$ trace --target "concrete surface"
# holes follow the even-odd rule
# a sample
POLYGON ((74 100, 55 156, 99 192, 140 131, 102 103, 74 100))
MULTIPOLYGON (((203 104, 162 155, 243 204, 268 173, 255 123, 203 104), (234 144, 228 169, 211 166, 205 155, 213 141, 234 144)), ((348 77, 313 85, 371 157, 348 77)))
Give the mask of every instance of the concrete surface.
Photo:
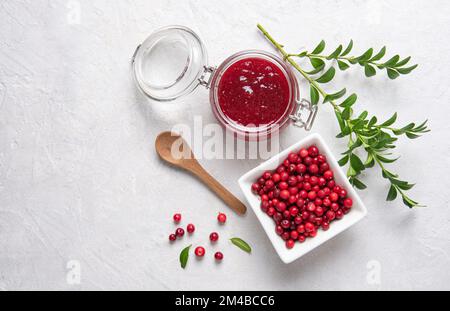
MULTIPOLYGON (((339 290, 350 289, 373 290, 450 289, 449 133, 450 61, 450 4, 446 1, 241 1, 180 1, 106 0, 84 1, 3 0, 0 4, 0 290, 52 289, 69 290, 145 289, 150 290, 339 290), (218 64, 233 52, 255 48, 273 51, 256 30, 256 22, 263 23, 269 31, 292 51, 314 47, 322 37, 334 47, 353 38, 358 52, 370 47, 388 46, 389 54, 411 55, 421 66, 415 73, 392 82, 383 74, 371 80, 366 80, 360 67, 339 75, 335 87, 345 86, 360 95, 359 110, 367 109, 381 117, 388 117, 398 110, 401 123, 429 118, 433 132, 418 141, 399 140, 397 154, 403 157, 392 169, 418 185, 410 194, 429 207, 410 211, 399 202, 385 203, 388 187, 376 168, 364 175, 370 190, 360 193, 371 213, 364 221, 289 267, 281 263, 252 212, 242 219, 229 213, 229 224, 217 229, 215 218, 219 211, 227 211, 226 207, 193 178, 164 165, 156 157, 153 146, 156 135, 178 123, 193 124, 194 115, 201 115, 205 122, 214 122, 206 91, 202 90, 173 104, 159 104, 146 101, 136 90, 130 75, 130 59, 135 47, 155 29, 169 24, 183 24, 196 30, 206 42, 212 64, 218 64), (182 211, 186 221, 195 223, 199 229, 195 237, 170 246, 166 238, 175 228, 171 221, 172 213, 182 211), (186 272, 178 267, 178 253, 188 243, 208 245, 209 256, 201 262, 191 261, 186 272), (254 254, 249 256, 232 247, 224 238, 240 236, 254 245, 254 254), (218 230, 224 239, 214 248, 210 248, 207 238, 211 230, 218 230), (219 266, 211 259, 213 249, 222 249, 227 259, 219 266)), ((244 173, 255 166, 259 161, 216 160, 202 162, 222 183, 242 198, 236 181, 244 173)), ((345 141, 336 140, 337 125, 329 107, 323 106, 314 130, 322 134, 336 154, 345 150, 345 141)), ((307 134, 290 127, 282 136, 282 147, 287 147, 307 134)))

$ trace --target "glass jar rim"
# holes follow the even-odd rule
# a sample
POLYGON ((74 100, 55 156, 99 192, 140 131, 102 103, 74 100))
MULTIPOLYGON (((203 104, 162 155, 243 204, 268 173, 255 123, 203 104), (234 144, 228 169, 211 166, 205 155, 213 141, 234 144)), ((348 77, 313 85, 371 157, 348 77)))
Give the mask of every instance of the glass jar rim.
POLYGON ((178 25, 173 25, 158 29, 145 39, 143 43, 137 47, 132 59, 132 66, 134 78, 139 88, 145 95, 154 100, 159 101, 172 101, 191 93, 200 85, 200 80, 208 63, 208 57, 206 47, 200 37, 191 29, 187 27, 178 25), (162 83, 151 81, 148 76, 160 76, 167 73, 172 64, 178 65, 175 74, 169 75, 170 79, 162 83), (175 58, 173 61, 161 62, 160 59, 170 51, 176 51, 175 58), (153 64, 158 64, 161 68, 153 68, 153 64), (159 49, 159 53, 152 53, 159 49), (159 58, 153 55, 158 54, 159 58))

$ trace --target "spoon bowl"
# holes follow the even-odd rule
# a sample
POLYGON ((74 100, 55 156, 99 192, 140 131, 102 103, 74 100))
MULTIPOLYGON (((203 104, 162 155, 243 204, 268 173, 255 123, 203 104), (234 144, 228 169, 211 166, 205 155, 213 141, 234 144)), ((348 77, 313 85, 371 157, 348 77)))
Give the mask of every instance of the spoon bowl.
POLYGON ((158 154, 162 160, 174 166, 185 170, 197 177, 223 200, 232 210, 241 215, 246 214, 246 206, 207 172, 199 163, 196 159, 194 154, 188 144, 180 135, 170 132, 164 132, 159 135, 156 140, 155 146, 158 154))

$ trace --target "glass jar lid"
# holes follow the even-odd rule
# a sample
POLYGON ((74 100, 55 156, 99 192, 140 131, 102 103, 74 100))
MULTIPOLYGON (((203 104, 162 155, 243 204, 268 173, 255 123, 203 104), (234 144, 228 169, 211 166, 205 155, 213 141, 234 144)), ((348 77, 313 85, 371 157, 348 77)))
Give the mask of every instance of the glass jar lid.
POLYGON ((169 26, 156 31, 147 38, 137 49, 133 57, 132 63, 135 79, 140 89, 149 97, 158 101, 171 101, 188 94, 192 92, 202 83, 205 73, 208 69, 207 65, 208 59, 206 49, 199 36, 189 28, 182 26, 169 26))

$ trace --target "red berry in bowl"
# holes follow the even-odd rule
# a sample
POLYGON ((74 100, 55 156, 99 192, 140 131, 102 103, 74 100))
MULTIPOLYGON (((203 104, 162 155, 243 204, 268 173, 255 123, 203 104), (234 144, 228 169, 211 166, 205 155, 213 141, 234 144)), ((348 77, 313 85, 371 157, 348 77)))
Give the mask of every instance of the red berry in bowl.
POLYGON ((327 180, 332 180, 334 177, 334 173, 330 170, 326 171, 325 171, 323 175, 323 177, 327 180))
POLYGON ((286 246, 289 250, 290 249, 294 248, 295 244, 295 241, 293 240, 289 240, 286 242, 286 246))
POLYGON ((179 223, 180 223, 182 219, 182 215, 180 214, 175 214, 173 217, 174 222, 178 224, 179 223))
POLYGON ((189 224, 187 227, 187 231, 190 235, 191 234, 195 232, 195 226, 193 224, 189 224))
POLYGON ((210 238, 211 242, 217 242, 219 239, 219 234, 215 232, 214 232, 210 234, 210 238))
POLYGON ((198 257, 204 257, 206 253, 206 252, 205 248, 201 247, 197 247, 195 250, 195 255, 198 257))
POLYGON ((351 208, 353 205, 353 200, 349 198, 348 198, 344 200, 344 207, 349 208, 351 208))
POLYGON ((221 213, 218 216, 218 222, 222 224, 225 224, 227 220, 227 216, 225 214, 221 213))

